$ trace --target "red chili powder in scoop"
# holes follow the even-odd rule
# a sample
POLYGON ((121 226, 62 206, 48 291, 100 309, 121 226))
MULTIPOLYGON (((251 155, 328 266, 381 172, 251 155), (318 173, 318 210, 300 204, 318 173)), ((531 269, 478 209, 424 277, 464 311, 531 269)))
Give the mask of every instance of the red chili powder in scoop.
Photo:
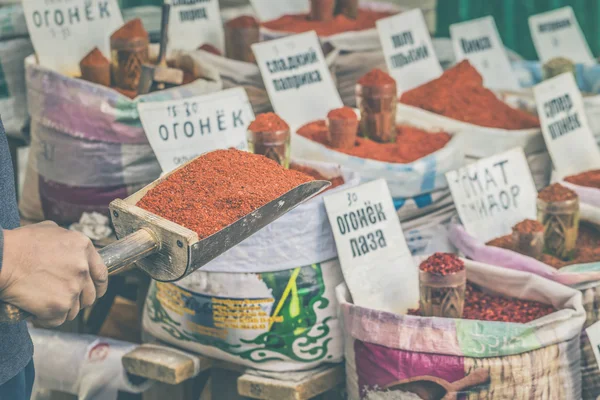
POLYGON ((312 122, 301 127, 297 132, 301 136, 324 145, 333 150, 353 156, 385 162, 402 164, 412 162, 424 157, 444 147, 452 137, 445 132, 432 133, 413 127, 400 125, 396 127, 397 135, 395 143, 380 143, 361 137, 357 137, 354 147, 348 148, 334 148, 329 145, 328 138, 328 129, 325 121, 321 120, 312 122))
POLYGON ((541 190, 538 194, 538 198, 546 202, 552 202, 572 200, 579 196, 573 191, 557 183, 555 183, 541 190))
POLYGON ((80 65, 89 66, 101 66, 110 64, 110 62, 102 53, 96 46, 92 51, 91 51, 81 60, 80 65))
POLYGON ((565 178, 565 181, 577 185, 587 187, 596 188, 600 188, 600 170, 591 170, 576 175, 570 176, 565 178))
POLYGON ((218 49, 212 45, 208 44, 205 43, 198 48, 199 50, 203 50, 218 56, 220 56, 222 55, 219 49, 218 49))
POLYGON ((116 39, 130 39, 142 37, 143 38, 147 38, 148 34, 144 27, 142 22, 140 18, 136 18, 127 22, 120 28, 114 32, 111 36, 111 40, 116 39))
POLYGON ((251 16, 244 15, 230 20, 226 23, 226 25, 232 28, 249 28, 258 27, 258 22, 255 18, 251 16))
POLYGON ((390 75, 385 72, 377 68, 370 71, 366 74, 361 77, 358 81, 359 84, 366 86, 372 86, 392 84, 396 83, 394 79, 390 75))
POLYGON ((329 36, 343 32, 358 31, 375 28, 377 20, 393 15, 395 12, 383 12, 364 9, 359 9, 358 14, 356 19, 351 19, 341 14, 334 17, 334 20, 326 21, 310 20, 307 14, 303 14, 285 15, 277 19, 263 23, 262 25, 270 30, 293 33, 300 33, 315 30, 318 36, 329 36))
POLYGON ((263 113, 258 115, 253 122, 250 123, 248 129, 253 132, 274 132, 284 130, 289 130, 288 124, 275 113, 270 112, 268 113, 263 113))
POLYGON ((345 182, 343 176, 338 176, 331 178, 327 178, 323 175, 317 170, 313 168, 295 163, 291 163, 290 169, 300 172, 312 177, 316 180, 325 180, 331 182, 331 186, 324 191, 324 192, 344 184, 345 182))
POLYGON ((513 227, 513 230, 525 234, 529 234, 544 231, 544 225, 540 223, 540 222, 536 220, 527 219, 520 222, 513 227))
POLYGON ((465 269, 464 262, 459 257, 454 254, 437 252, 428 258, 420 264, 419 269, 422 271, 444 276, 453 273, 459 272, 465 269))
POLYGON ((327 118, 332 119, 342 119, 357 120, 358 118, 357 114, 356 114, 352 108, 348 107, 341 107, 343 108, 334 109, 328 112, 327 117, 327 118))
POLYGON ((263 156, 233 149, 210 152, 192 161, 185 167, 174 172, 152 189, 138 202, 137 206, 194 231, 198 233, 200 239, 207 237, 227 226, 299 185, 315 179, 300 172, 285 169, 275 162, 263 156))
POLYGON ((483 86, 483 79, 477 71, 468 61, 464 60, 444 73, 441 77, 402 94, 399 102, 464 122, 480 126, 513 130, 536 128, 540 126, 538 117, 521 110, 514 109, 496 97, 494 93, 483 86))

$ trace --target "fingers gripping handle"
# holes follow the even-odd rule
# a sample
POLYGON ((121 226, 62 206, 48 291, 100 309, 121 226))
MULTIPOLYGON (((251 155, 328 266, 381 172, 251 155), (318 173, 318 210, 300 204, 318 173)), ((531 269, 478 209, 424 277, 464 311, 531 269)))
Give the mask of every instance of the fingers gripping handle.
MULTIPOLYGON (((130 265, 158 251, 160 244, 152 232, 145 229, 141 229, 99 250, 99 252, 108 270, 108 275, 113 275, 120 272, 130 265)), ((0 301, 0 324, 7 324, 20 322, 32 316, 31 314, 11 304, 0 301)))

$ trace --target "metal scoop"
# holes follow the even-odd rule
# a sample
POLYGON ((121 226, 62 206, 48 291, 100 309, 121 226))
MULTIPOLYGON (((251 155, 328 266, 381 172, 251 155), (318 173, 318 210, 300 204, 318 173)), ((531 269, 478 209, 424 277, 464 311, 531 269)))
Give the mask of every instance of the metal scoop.
MULTIPOLYGON (((317 194, 330 185, 329 181, 313 181, 302 184, 201 241, 196 232, 140 208, 135 205, 146 193, 171 174, 167 174, 124 200, 116 199, 109 206, 117 237, 121 239, 99 250, 101 256, 111 276, 120 272, 134 263, 152 278, 159 281, 168 282, 178 280, 193 272, 229 249, 233 247, 300 204, 317 194)), ((30 317, 29 313, 7 303, 0 302, 0 323, 15 323, 30 317)))

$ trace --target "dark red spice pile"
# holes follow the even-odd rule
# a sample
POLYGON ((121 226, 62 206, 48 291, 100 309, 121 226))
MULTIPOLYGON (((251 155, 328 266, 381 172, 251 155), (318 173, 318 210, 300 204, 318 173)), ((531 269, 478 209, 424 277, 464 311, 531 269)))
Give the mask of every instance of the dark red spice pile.
POLYGON ((552 202, 572 200, 577 198, 577 193, 557 183, 554 183, 541 190, 538 194, 538 198, 546 202, 552 202))
POLYGON ((327 117, 327 118, 332 119, 344 119, 356 121, 358 118, 357 114, 354 111, 351 107, 340 107, 342 108, 334 109, 328 112, 327 117))
POLYGON ((544 231, 544 226, 539 221, 535 220, 526 219, 526 220, 520 222, 513 227, 513 230, 523 234, 530 234, 544 231))
POLYGON ((330 179, 324 176, 317 170, 313 168, 295 163, 291 163, 290 169, 300 172, 312 177, 316 180, 325 180, 331 182, 331 186, 324 191, 324 192, 344 184, 345 182, 343 176, 337 176, 330 179))
POLYGON ((198 48, 198 50, 203 50, 207 52, 211 53, 215 55, 220 56, 222 55, 219 49, 210 44, 205 43, 198 48))
POLYGON ((81 60, 80 64, 86 66, 101 66, 110 64, 110 62, 102 53, 96 46, 92 51, 91 51, 81 60))
POLYGON ((444 276, 465 270, 464 262, 459 257, 454 254, 437 252, 435 253, 420 264, 419 269, 422 271, 444 276))
MULTIPOLYGON (((543 317, 555 311, 553 307, 539 302, 498 296, 494 296, 484 292, 476 286, 468 282, 466 287, 465 300, 462 319, 486 321, 512 322, 515 323, 527 323, 543 317)), ((420 316, 419 310, 409 310, 408 314, 413 315, 420 316)))
POLYGON ((253 132, 275 132, 285 130, 289 130, 288 124, 275 113, 270 112, 268 113, 263 113, 258 115, 253 122, 250 123, 248 129, 253 132))
POLYGON ((448 143, 451 138, 447 132, 430 133, 414 127, 406 126, 397 126, 397 135, 395 143, 380 143, 361 137, 357 137, 354 147, 348 149, 334 148, 329 145, 328 138, 328 129, 325 121, 322 120, 309 123, 301 127, 297 132, 301 136, 324 145, 336 151, 357 157, 392 163, 409 163, 424 157, 442 148, 448 143))
POLYGON ((515 109, 498 99, 494 93, 484 87, 482 77, 468 61, 464 60, 444 73, 441 77, 402 94, 399 102, 451 118, 479 126, 515 130, 540 127, 540 123, 537 117, 524 111, 515 109))
POLYGON ((563 180, 576 185, 594 188, 600 188, 600 170, 591 170, 579 174, 567 177, 563 180))
POLYGON ((358 31, 375 28, 377 20, 393 15, 395 13, 385 12, 381 12, 365 9, 359 9, 357 19, 351 19, 341 14, 334 17, 333 20, 327 21, 310 20, 307 14, 303 14, 285 15, 277 19, 263 23, 262 25, 271 30, 294 33, 300 33, 315 30, 318 36, 329 36, 343 32, 358 31))
POLYGON ((186 167, 176 171, 150 191, 138 202, 137 206, 194 231, 198 233, 200 239, 207 237, 303 183, 314 180, 313 178, 297 171, 288 170, 268 158, 250 153, 233 149, 210 152, 189 163, 186 167))
POLYGON ((242 15, 242 16, 232 19, 227 22, 226 21, 226 25, 232 28, 249 28, 258 27, 258 22, 254 17, 245 15, 242 15))
POLYGON ((397 83, 390 75, 379 69, 375 68, 370 71, 366 74, 361 77, 357 82, 359 84, 365 86, 376 86, 393 84, 397 83))

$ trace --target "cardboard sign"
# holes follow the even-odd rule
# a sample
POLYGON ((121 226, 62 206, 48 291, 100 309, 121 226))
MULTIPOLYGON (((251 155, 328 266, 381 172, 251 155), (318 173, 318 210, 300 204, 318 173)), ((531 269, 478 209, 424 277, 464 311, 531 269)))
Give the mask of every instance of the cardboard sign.
POLYGON ((445 174, 460 218, 468 233, 485 242, 511 233, 513 226, 525 219, 536 219, 536 207, 537 191, 522 148, 517 148, 507 152, 488 157, 454 171, 445 174))
POLYGON ((117 0, 27 0, 22 3, 29 32, 36 54, 41 65, 69 76, 80 76, 79 63, 94 47, 98 47, 105 57, 110 58, 110 35, 124 24, 117 0))
POLYGON ((544 139, 559 178, 579 173, 587 170, 600 168, 600 152, 593 134, 589 126, 584 108, 582 97, 572 73, 565 73, 534 86, 534 93, 544 139))
POLYGON ((399 94, 414 88, 439 77, 443 72, 434 50, 430 35, 421 10, 417 8, 390 17, 378 20, 377 26, 389 74, 396 80, 399 94))
POLYGON ((556 57, 564 57, 576 63, 591 64, 595 63, 592 53, 575 16, 572 8, 568 6, 559 9, 535 15, 529 18, 529 25, 532 37, 539 58, 543 63, 556 57))
POLYGON ((315 120, 325 118, 329 111, 343 106, 342 102, 324 58, 316 32, 312 31, 252 45, 253 50, 270 99, 276 113, 282 118, 294 129, 305 123, 315 120))
POLYGON ((598 365, 600 368, 600 322, 596 322, 590 326, 585 330, 589 340, 594 353, 595 358, 598 365))
POLYGON ((203 44, 209 44, 217 48, 223 53, 225 49, 223 24, 220 13, 219 0, 172 0, 172 4, 170 13, 168 34, 169 38, 169 48, 172 50, 195 50, 203 44))
POLYGON ((138 103, 138 109, 143 127, 149 142, 164 172, 168 172, 180 165, 204 153, 218 149, 225 149, 231 147, 235 147, 241 150, 247 150, 246 130, 248 126, 254 119, 253 111, 244 88, 234 88, 218 92, 196 97, 158 102, 138 103))
POLYGON ((450 30, 453 46, 457 61, 467 59, 478 71, 483 77, 484 86, 493 89, 500 89, 517 90, 520 86, 512 68, 507 54, 498 32, 494 18, 490 16, 451 25, 450 30))
POLYGON ((257 16, 260 21, 268 21, 276 19, 284 15, 295 14, 302 14, 310 12, 310 0, 283 0, 285 1, 277 0, 249 0, 257 16))
POLYGON ((354 304, 374 309, 403 314, 410 308, 417 308, 419 300, 419 290, 418 273, 407 245, 385 180, 380 179, 327 196, 324 200, 330 224, 332 228, 345 281, 353 298, 354 304))

